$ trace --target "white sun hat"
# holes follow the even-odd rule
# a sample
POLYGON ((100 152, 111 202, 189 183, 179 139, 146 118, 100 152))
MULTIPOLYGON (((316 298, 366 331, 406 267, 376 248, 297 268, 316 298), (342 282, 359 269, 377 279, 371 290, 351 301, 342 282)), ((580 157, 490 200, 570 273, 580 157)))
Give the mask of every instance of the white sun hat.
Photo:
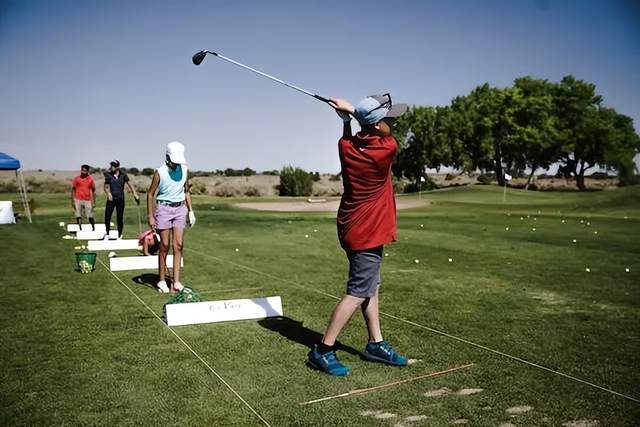
POLYGON ((176 141, 174 141, 167 144, 166 154, 167 154, 172 162, 178 164, 186 164, 187 162, 184 154, 185 148, 183 144, 176 141))

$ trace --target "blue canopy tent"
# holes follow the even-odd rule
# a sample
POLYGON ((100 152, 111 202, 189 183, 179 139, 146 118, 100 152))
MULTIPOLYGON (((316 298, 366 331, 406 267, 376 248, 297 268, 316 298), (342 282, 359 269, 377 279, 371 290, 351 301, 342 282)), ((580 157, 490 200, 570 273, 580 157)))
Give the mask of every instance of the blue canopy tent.
POLYGON ((11 170, 15 171, 16 179, 18 186, 24 210, 28 218, 30 223, 32 222, 30 208, 29 206, 26 188, 23 176, 20 170, 21 165, 20 161, 6 154, 0 152, 0 170, 11 170))

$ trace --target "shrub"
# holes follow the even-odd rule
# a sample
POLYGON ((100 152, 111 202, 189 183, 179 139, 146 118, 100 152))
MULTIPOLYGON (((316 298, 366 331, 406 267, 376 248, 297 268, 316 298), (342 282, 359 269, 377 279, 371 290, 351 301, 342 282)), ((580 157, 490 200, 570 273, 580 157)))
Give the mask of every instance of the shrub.
POLYGON ((143 168, 141 172, 142 175, 151 177, 152 176, 154 175, 155 171, 155 169, 151 168, 143 168))
POLYGON ((426 176, 425 178, 425 182, 422 182, 421 185, 417 185, 414 181, 404 186, 404 193, 412 193, 422 191, 428 191, 433 190, 438 188, 436 184, 430 177, 426 176))
POLYGON ((192 195, 206 195, 207 193, 207 188, 205 184, 199 181, 195 180, 191 180, 190 182, 190 186, 189 190, 192 195))
POLYGON ((341 179, 341 173, 339 173, 334 175, 332 174, 331 173, 329 180, 332 181, 340 181, 341 179))
POLYGON ((29 177, 25 180, 29 192, 46 193, 62 193, 69 192, 71 187, 70 182, 53 179, 38 180, 33 177, 29 177))
POLYGON ((303 169, 291 166, 284 166, 280 173, 280 184, 278 188, 280 196, 307 196, 311 195, 313 183, 311 174, 303 170, 303 169))
POLYGON ((496 181, 496 178, 495 173, 487 173, 479 175, 477 179, 480 184, 486 185, 496 181))
POLYGON ((260 197, 261 195, 261 194, 258 188, 254 187, 250 187, 246 189, 244 193, 245 196, 254 197, 260 197))
POLYGON ((321 180, 321 178, 319 172, 313 172, 315 173, 311 173, 311 177, 313 181, 313 182, 317 182, 321 180))
POLYGON ((593 179, 598 180, 608 179, 613 177, 609 176, 606 172, 594 172, 594 173, 586 177, 593 179))
POLYGON ((264 175, 275 176, 279 176, 280 172, 281 171, 275 170, 270 170, 268 171, 263 171, 262 174, 264 175))
POLYGON ((15 181, 0 181, 0 193, 13 193, 18 192, 18 187, 15 181))

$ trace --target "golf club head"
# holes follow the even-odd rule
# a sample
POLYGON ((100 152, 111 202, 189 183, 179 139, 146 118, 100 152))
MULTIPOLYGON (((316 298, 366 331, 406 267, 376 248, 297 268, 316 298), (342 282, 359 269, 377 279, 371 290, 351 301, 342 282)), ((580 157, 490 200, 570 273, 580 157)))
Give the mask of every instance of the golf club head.
POLYGON ((203 50, 193 55, 192 60, 193 64, 197 66, 201 64, 205 57, 208 52, 205 50, 203 50))

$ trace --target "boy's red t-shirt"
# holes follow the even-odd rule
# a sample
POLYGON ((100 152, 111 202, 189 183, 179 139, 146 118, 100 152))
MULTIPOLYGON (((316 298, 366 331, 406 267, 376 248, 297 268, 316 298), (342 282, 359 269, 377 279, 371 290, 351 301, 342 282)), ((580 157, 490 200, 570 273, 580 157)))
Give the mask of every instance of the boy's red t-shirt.
POLYGON ((353 250, 371 249, 397 240, 396 207, 391 175, 391 166, 397 150, 397 141, 391 136, 362 135, 359 133, 352 137, 340 139, 338 143, 344 189, 337 218, 338 237, 343 248, 353 250))
POLYGON ((73 197, 78 200, 83 200, 88 201, 92 200, 92 189, 95 190, 95 186, 93 178, 88 174, 86 178, 82 178, 80 175, 75 177, 72 181, 72 186, 74 189, 74 193, 73 197))

